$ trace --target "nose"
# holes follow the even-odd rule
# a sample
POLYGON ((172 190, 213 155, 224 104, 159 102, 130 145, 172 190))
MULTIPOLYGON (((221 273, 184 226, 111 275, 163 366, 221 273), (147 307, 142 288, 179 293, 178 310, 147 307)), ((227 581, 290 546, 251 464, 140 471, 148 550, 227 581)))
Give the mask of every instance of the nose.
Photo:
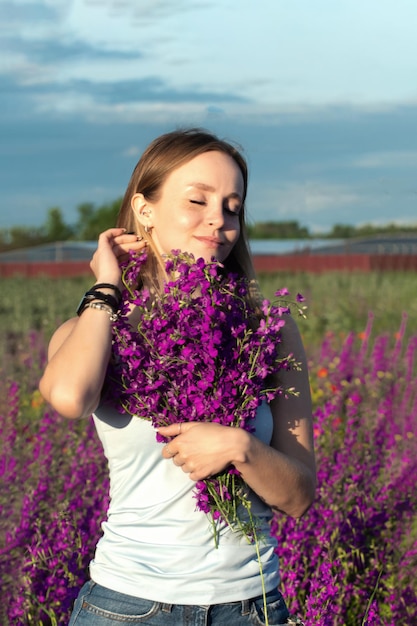
POLYGON ((223 206, 219 204, 219 205, 215 204, 210 207, 208 214, 208 224, 217 228, 221 228, 224 223, 224 215, 223 206))

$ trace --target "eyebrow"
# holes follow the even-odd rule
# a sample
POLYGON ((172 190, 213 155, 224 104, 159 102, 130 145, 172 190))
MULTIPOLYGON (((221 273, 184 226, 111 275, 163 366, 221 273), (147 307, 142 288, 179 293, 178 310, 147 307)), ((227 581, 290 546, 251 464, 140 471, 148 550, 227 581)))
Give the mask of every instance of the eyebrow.
MULTIPOLYGON (((215 192, 215 188, 211 186, 204 183, 196 182, 192 183, 190 183, 186 186, 190 187, 194 187, 204 191, 215 192)), ((231 198, 235 198, 241 200, 241 198, 240 194, 236 192, 232 192, 226 197, 231 198)))

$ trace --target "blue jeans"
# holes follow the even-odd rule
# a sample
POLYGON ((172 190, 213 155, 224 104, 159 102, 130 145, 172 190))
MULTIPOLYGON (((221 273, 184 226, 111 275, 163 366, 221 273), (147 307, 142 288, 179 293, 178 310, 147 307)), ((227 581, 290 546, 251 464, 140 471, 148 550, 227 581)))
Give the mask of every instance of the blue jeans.
MULTIPOLYGON (((203 606, 193 605, 167 604, 134 597, 116 592, 89 581, 82 587, 75 604, 69 626, 114 626, 118 624, 164 626, 263 626, 265 622, 262 596, 247 600, 228 603, 203 606)), ((267 593, 267 602, 269 626, 281 626, 287 623, 289 614, 283 598, 278 590, 267 593)))

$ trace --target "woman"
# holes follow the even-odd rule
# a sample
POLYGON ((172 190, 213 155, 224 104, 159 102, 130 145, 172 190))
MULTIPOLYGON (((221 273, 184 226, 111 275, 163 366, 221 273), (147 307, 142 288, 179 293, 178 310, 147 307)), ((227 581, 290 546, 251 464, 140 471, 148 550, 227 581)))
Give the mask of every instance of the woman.
MULTIPOLYGON (((186 422, 161 428, 159 433, 170 440, 166 446, 156 442, 154 429, 148 421, 120 414, 100 401, 112 344, 112 327, 121 286, 120 264, 128 258, 129 250, 140 251, 147 247, 148 261, 140 276, 141 284, 157 291, 163 274, 163 256, 175 249, 209 260, 214 256, 229 270, 252 279, 254 272, 246 240, 244 210, 247 187, 247 166, 237 148, 204 131, 193 129, 169 133, 156 139, 145 151, 132 174, 120 211, 118 226, 101 233, 91 264, 97 284, 83 299, 76 317, 61 325, 50 342, 49 361, 40 384, 41 392, 57 411, 71 420, 92 414, 109 463, 112 501, 90 569, 91 579, 82 587, 69 624, 105 626, 122 622, 134 624, 225 624, 229 625, 289 623, 286 605, 278 589, 279 575, 275 540, 269 538, 268 525, 274 509, 296 517, 303 515, 314 499, 315 471, 307 362, 297 328, 290 315, 282 331, 285 350, 301 362, 301 372, 285 371, 283 385, 296 388, 300 394, 286 399, 279 397, 258 410, 254 433, 213 423, 186 422), (260 544, 263 582, 254 546, 226 527, 221 530, 218 549, 214 547, 211 527, 202 511, 196 511, 192 493, 195 482, 216 474, 233 464, 251 489, 252 511, 263 521, 266 539, 260 544), (268 618, 263 616, 263 589, 267 592, 268 618)), ((132 326, 137 320, 134 306, 130 312, 132 326)))

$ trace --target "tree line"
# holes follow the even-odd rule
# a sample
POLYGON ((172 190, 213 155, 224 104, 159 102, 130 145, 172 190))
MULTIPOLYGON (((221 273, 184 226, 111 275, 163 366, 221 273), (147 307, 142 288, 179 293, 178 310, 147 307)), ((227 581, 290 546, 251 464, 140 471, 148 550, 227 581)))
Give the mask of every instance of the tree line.
MULTIPOLYGON (((96 240, 100 232, 115 225, 121 202, 121 198, 97 207, 91 203, 80 204, 77 208, 77 220, 73 225, 65 222, 62 211, 59 207, 53 207, 48 210, 45 222, 40 227, 20 226, 0 229, 0 252, 39 245, 59 241, 87 241, 96 240)), ((294 220, 288 221, 267 221, 248 225, 249 239, 315 239, 319 238, 338 239, 344 239, 373 236, 382 234, 389 235, 395 235, 401 233, 417 233, 417 224, 405 227, 394 224, 353 226, 345 224, 336 224, 327 232, 312 234, 307 227, 294 220)))
POLYGON ((59 207, 53 207, 48 210, 45 222, 38 227, 22 226, 15 226, 0 229, 0 251, 5 251, 40 245, 60 241, 89 241, 98 239, 99 233, 115 225, 121 202, 121 198, 111 202, 97 207, 92 203, 82 203, 77 208, 77 219, 75 223, 69 224, 65 222, 62 211, 59 207))

